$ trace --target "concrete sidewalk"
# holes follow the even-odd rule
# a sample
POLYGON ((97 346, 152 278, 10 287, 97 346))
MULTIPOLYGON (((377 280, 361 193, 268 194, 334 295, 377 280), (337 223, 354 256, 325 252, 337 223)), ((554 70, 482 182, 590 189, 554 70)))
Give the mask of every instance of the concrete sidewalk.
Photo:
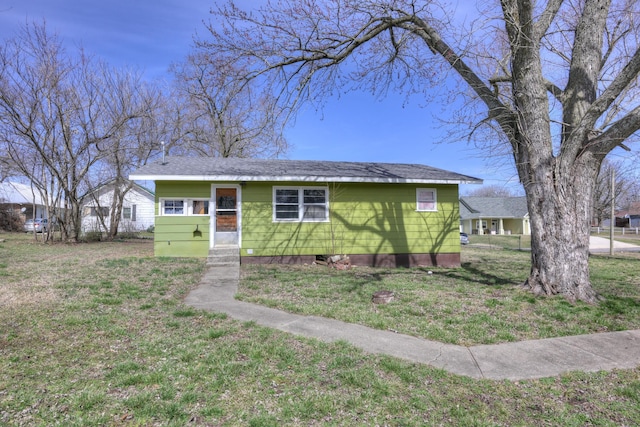
MULTIPOLYGON (((591 253, 608 253, 610 250, 610 240, 606 238, 594 236, 590 236, 590 245, 589 249, 591 253)), ((640 252, 640 246, 628 243, 616 241, 614 238, 614 252, 640 252)))
POLYGON ((258 324, 298 335, 316 338, 326 342, 345 340, 367 352, 390 355, 413 362, 422 363, 447 370, 452 373, 477 378, 519 380, 555 376, 567 371, 593 371, 619 369, 630 369, 640 366, 640 330, 606 333, 489 345, 480 345, 467 347, 426 340, 410 336, 320 317, 298 315, 235 300, 239 277, 239 265, 210 266, 199 287, 193 290, 185 299, 185 303, 195 308, 226 313, 232 318, 243 321, 254 321, 258 324))

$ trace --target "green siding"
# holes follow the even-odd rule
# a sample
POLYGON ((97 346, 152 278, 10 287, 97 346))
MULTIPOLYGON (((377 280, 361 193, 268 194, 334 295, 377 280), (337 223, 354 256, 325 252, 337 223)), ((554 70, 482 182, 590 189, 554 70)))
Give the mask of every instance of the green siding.
POLYGON ((156 182, 156 210, 154 240, 154 251, 156 256, 204 257, 208 256, 210 237, 210 216, 159 216, 159 201, 163 198, 203 198, 208 199, 211 195, 211 183, 195 182, 156 182))
POLYGON ((360 184, 329 184, 330 223, 274 223, 272 219, 272 187, 279 183, 248 183, 243 191, 242 232, 242 256, 250 256, 246 251, 251 248, 253 256, 316 255, 337 253, 352 254, 442 253, 460 253, 459 234, 458 192, 456 185, 360 184), (416 212, 416 188, 436 188, 438 193, 438 212, 416 212))
MULTIPOLYGON (((460 253, 459 234, 458 185, 372 184, 329 184, 330 222, 274 222, 272 200, 273 186, 319 185, 296 183, 249 183, 241 189, 241 200, 242 256, 268 256, 346 254, 456 253, 460 253), (416 188, 437 188, 438 212, 416 212, 416 188)), ((169 216, 156 216, 155 255, 176 256, 207 256, 209 243, 209 217, 169 216), (197 224, 202 235, 193 236, 197 224)), ((211 182, 156 182, 156 202, 163 198, 210 198, 211 182)))

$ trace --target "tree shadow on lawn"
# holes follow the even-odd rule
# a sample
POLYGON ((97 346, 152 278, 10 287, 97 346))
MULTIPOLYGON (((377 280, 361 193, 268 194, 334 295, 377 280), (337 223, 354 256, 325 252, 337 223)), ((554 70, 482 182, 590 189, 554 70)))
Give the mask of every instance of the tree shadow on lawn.
POLYGON ((518 279, 511 277, 507 277, 483 270, 475 266, 476 263, 466 262, 461 264, 460 269, 439 272, 437 271, 433 274, 440 274, 453 279, 461 281, 474 283, 487 286, 518 286, 524 283, 524 279, 518 279))

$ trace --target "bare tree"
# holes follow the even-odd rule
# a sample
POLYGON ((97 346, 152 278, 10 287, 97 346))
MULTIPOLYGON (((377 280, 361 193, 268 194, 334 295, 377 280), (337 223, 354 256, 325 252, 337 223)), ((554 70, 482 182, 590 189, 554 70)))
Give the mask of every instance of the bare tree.
POLYGON ((145 106, 140 111, 145 113, 128 121, 125 126, 120 127, 111 139, 111 143, 107 154, 94 166, 92 172, 87 178, 87 193, 82 200, 91 200, 101 230, 105 231, 105 238, 110 241, 117 236, 122 217, 125 197, 133 186, 133 182, 129 181, 127 177, 132 171, 145 164, 153 157, 159 155, 161 148, 160 142, 167 136, 162 125, 162 117, 164 105, 164 98, 157 88, 138 81, 135 86, 124 85, 130 89, 135 87, 139 98, 137 102, 145 106), (101 200, 100 195, 106 192, 111 196, 104 199, 110 201, 109 206, 101 206, 101 200))
POLYGON ((611 217, 611 206, 614 202, 619 205, 622 200, 632 190, 632 181, 628 179, 626 171, 620 162, 612 162, 605 159, 598 175, 593 195, 593 223, 599 226, 602 225, 603 220, 611 217), (611 176, 614 172, 615 180, 612 193, 611 176))
POLYGON ((597 295, 591 285, 588 264, 589 230, 596 177, 605 156, 630 138, 640 127, 640 97, 636 97, 640 62, 638 14, 639 3, 625 0, 545 0, 502 0, 481 25, 467 32, 442 5, 431 1, 401 0, 286 0, 268 3, 252 12, 243 11, 231 2, 212 11, 214 17, 209 27, 210 33, 199 45, 223 60, 233 61, 239 69, 252 68, 241 77, 268 83, 283 104, 292 108, 346 86, 380 91, 397 88, 406 92, 427 93, 431 87, 443 86, 449 76, 455 79, 455 87, 470 89, 458 93, 469 101, 467 112, 476 113, 475 125, 493 128, 509 150, 526 194, 532 229, 531 271, 525 285, 536 294, 561 294, 571 301, 597 302, 597 295))
POLYGON ((498 185, 486 185, 469 192, 467 196, 478 197, 515 197, 516 195, 514 191, 509 188, 498 185))
POLYGON ((132 72, 115 70, 79 51, 76 56, 68 55, 58 38, 47 33, 45 25, 25 26, 19 35, 7 41, 0 51, 0 144, 23 175, 29 178, 48 204, 47 209, 49 218, 57 218, 60 222, 64 240, 78 241, 81 228, 81 196, 86 193, 88 179, 96 164, 109 156, 116 141, 132 120, 148 115, 149 106, 140 88, 139 77, 132 72))
POLYGON ((241 71, 228 64, 216 60, 216 57, 202 52, 197 52, 188 56, 184 63, 174 64, 172 68, 176 77, 175 82, 181 105, 182 141, 184 150, 206 156, 217 157, 275 157, 287 151, 287 142, 283 135, 283 121, 274 97, 269 94, 254 91, 251 82, 234 80, 241 71))

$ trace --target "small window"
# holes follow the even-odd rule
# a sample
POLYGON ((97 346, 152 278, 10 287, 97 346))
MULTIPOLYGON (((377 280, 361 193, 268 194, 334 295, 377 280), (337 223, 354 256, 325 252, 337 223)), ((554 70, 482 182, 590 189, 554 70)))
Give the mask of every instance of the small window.
POLYGON ((136 205, 131 205, 133 206, 126 206, 122 208, 122 218, 128 220, 132 221, 136 221, 136 205))
POLYGON ((313 222, 326 221, 328 218, 327 188, 274 188, 274 221, 306 221, 313 222))
POLYGON ((437 211, 437 193, 435 189, 426 189, 419 188, 417 191, 417 211, 437 211))
POLYGON ((184 200, 164 200, 162 203, 162 215, 184 215, 184 200))
POLYGON ((192 203, 192 214, 195 215, 208 215, 209 213, 209 201, 207 200, 193 200, 192 203))
POLYGON ((109 215, 109 209, 110 208, 106 207, 85 206, 83 210, 83 214, 86 216, 96 217, 98 216, 102 217, 105 217, 109 215))

